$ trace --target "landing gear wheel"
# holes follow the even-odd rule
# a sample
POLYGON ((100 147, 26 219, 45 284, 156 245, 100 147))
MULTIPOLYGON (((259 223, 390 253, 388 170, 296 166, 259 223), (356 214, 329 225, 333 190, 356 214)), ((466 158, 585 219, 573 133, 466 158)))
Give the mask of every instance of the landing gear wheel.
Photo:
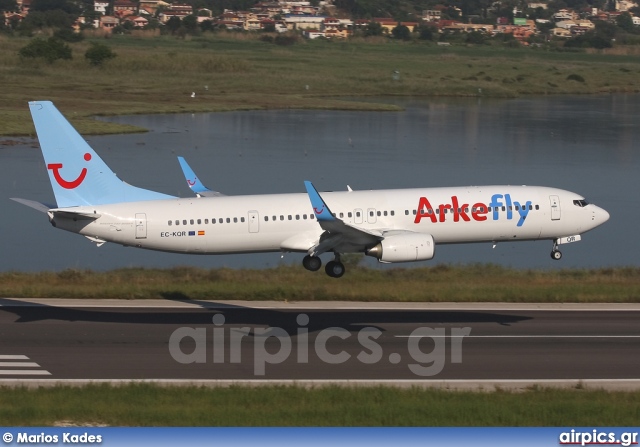
POLYGON ((310 271, 315 271, 319 270, 322 265, 322 261, 319 257, 315 256, 306 255, 303 259, 302 263, 304 268, 310 271))
POLYGON ((562 258, 562 254, 561 252, 557 250, 553 250, 551 253, 551 258, 555 260, 559 260, 562 258))
POLYGON ((341 262, 337 261, 331 261, 326 264, 325 269, 326 274, 331 277, 335 278, 339 278, 343 276, 345 272, 345 267, 341 262))

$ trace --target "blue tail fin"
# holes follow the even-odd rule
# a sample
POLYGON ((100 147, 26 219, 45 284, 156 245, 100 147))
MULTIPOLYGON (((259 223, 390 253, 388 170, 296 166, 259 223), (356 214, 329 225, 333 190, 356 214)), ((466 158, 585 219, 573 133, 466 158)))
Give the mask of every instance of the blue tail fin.
POLYGON ((164 194, 131 186, 119 179, 56 108, 50 101, 35 101, 29 103, 31 113, 57 204, 59 208, 68 207, 164 199, 173 197, 164 194))

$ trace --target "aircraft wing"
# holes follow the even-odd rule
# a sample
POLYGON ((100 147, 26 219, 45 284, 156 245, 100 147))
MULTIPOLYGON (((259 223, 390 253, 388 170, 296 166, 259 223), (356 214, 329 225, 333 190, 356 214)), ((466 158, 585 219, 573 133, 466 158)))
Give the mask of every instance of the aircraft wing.
POLYGON ((193 170, 189 165, 184 158, 179 156, 178 159, 184 175, 190 189, 199 197, 216 197, 225 196, 222 193, 208 189, 199 179, 193 170))
POLYGON ((365 247, 374 245, 384 239, 383 233, 378 231, 373 231, 367 230, 350 225, 335 216, 315 188, 311 182, 305 180, 304 184, 310 199, 313 210, 318 222, 323 230, 325 230, 317 244, 309 249, 309 255, 316 256, 326 252, 335 250, 339 247, 361 247, 363 251, 365 247))

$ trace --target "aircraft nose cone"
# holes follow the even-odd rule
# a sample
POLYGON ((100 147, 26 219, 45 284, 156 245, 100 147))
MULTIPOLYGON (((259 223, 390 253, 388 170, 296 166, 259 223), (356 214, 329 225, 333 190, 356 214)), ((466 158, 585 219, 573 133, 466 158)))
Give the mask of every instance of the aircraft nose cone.
POLYGON ((603 209, 598 207, 595 214, 596 214, 596 219, 598 222, 598 224, 602 224, 609 220, 610 216, 610 215, 607 211, 603 209))

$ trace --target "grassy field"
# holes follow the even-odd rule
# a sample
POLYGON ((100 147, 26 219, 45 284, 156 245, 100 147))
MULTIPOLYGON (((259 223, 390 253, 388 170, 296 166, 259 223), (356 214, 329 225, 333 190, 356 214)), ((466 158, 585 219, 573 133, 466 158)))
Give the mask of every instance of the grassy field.
POLYGON ((51 298, 87 298, 235 300, 326 301, 327 300, 417 302, 621 302, 640 302, 640 268, 609 268, 593 270, 565 270, 545 271, 513 270, 493 265, 448 266, 442 265, 428 268, 376 270, 347 265, 350 274, 339 280, 332 279, 321 273, 311 273, 298 266, 287 266, 262 270, 202 269, 187 267, 160 270, 137 268, 100 272, 69 270, 58 272, 25 273, 11 272, 0 274, 0 297, 51 298))
POLYGON ((3 92, 0 104, 0 135, 32 135, 34 131, 28 115, 27 100, 52 99, 82 133, 103 133, 141 131, 135 128, 96 122, 89 117, 96 115, 193 112, 281 108, 375 110, 394 110, 393 106, 365 101, 336 99, 342 97, 377 97, 389 95, 432 96, 436 95, 510 97, 521 95, 574 94, 640 91, 640 58, 618 47, 618 54, 561 52, 530 48, 510 49, 498 47, 440 47, 425 42, 409 43, 383 39, 334 42, 304 41, 288 47, 278 46, 243 34, 223 33, 184 40, 170 37, 115 36, 104 41, 118 56, 101 67, 91 67, 83 55, 89 45, 89 40, 71 45, 74 58, 49 64, 43 61, 20 59, 17 51, 29 42, 26 38, 0 37, 0 84, 3 92), (395 70, 400 72, 400 80, 392 79, 395 70), (582 76, 583 81, 570 79, 582 76))
POLYGON ((640 415, 640 392, 629 393, 577 390, 534 389, 519 393, 497 391, 492 393, 419 389, 330 387, 307 389, 291 386, 277 386, 253 388, 237 386, 228 388, 164 387, 142 384, 121 386, 95 385, 78 388, 60 386, 40 389, 0 388, 0 426, 45 426, 63 423, 117 426, 637 426, 640 415))

